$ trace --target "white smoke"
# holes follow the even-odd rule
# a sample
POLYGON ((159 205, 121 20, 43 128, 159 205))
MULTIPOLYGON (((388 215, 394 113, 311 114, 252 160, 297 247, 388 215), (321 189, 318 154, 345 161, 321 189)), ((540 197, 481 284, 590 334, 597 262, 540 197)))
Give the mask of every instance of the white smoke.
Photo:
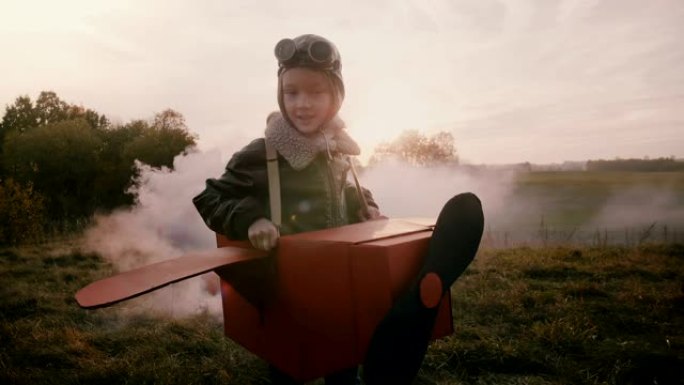
MULTIPOLYGON (((192 204, 192 197, 202 191, 206 178, 219 176, 222 172, 224 164, 218 151, 203 153, 198 152, 176 157, 174 161, 174 170, 153 168, 138 163, 139 177, 135 191, 138 201, 134 207, 96 218, 95 225, 85 233, 84 248, 97 253, 109 261, 121 272, 180 256, 189 251, 216 247, 214 234, 206 226, 192 204)), ((498 216, 512 188, 514 176, 513 172, 480 172, 465 168, 419 168, 396 162, 387 162, 366 170, 361 176, 361 183, 372 191, 383 213, 390 217, 436 217, 444 203, 455 194, 469 191, 478 195, 482 201, 486 219, 498 216)), ((132 311, 158 311, 175 316, 183 316, 207 310, 216 316, 221 313, 220 296, 210 294, 206 289, 206 280, 198 278, 191 278, 128 302, 123 308, 132 311)), ((209 279, 217 280, 216 276, 211 273, 206 275, 209 279)))
POLYGON ((619 241, 628 244, 633 244, 645 241, 677 241, 684 223, 684 208, 680 196, 674 188, 656 188, 651 185, 638 185, 613 193, 591 220, 587 227, 603 230, 607 237, 606 242, 619 241))
MULTIPOLYGON (((137 197, 137 204, 129 209, 115 212, 111 215, 99 216, 95 219, 95 225, 85 233, 83 246, 86 250, 98 253, 114 265, 120 272, 178 257, 191 250, 201 250, 216 247, 214 234, 206 226, 192 204, 192 198, 203 190, 206 178, 219 176, 222 172, 224 164, 218 151, 196 152, 174 158, 174 171, 165 168, 160 170, 137 162, 139 177, 134 191, 137 197)), ((182 316, 206 310, 217 315, 221 312, 220 296, 207 292, 208 281, 215 284, 218 279, 212 272, 200 278, 194 278, 180 282, 134 300, 126 308, 134 310, 153 310, 177 316, 182 316)))
POLYGON ((418 167, 392 160, 371 167, 361 175, 362 184, 371 191, 383 214, 389 217, 429 217, 436 218, 444 204, 453 196, 465 192, 472 192, 480 198, 485 216, 485 223, 499 217, 514 187, 515 172, 511 170, 485 171, 477 168, 461 167, 418 167))
MULTIPOLYGON (((218 151, 202 153, 197 152, 175 158, 173 171, 166 169, 159 170, 139 163, 140 175, 136 189, 137 203, 134 207, 96 218, 95 225, 85 233, 84 247, 103 256, 120 271, 124 271, 180 256, 186 252, 216 247, 214 233, 207 228, 192 204, 192 198, 202 190, 206 179, 219 176, 223 171, 224 162, 218 151)), ((539 229, 549 224, 544 222, 545 215, 555 215, 564 207, 558 196, 548 196, 550 191, 520 190, 519 172, 514 169, 469 166, 424 168, 411 166, 397 161, 388 161, 365 169, 360 176, 362 186, 371 190, 383 214, 393 218, 402 217, 437 217, 441 208, 452 196, 464 192, 473 192, 481 199, 485 216, 485 245, 488 237, 506 237, 489 243, 500 246, 510 246, 540 239, 539 229)), ((624 232, 624 226, 638 227, 653 224, 676 227, 684 224, 684 209, 676 189, 655 189, 651 187, 637 187, 607 195, 602 205, 590 219, 581 224, 582 231, 596 232, 596 228, 614 228, 624 232)), ((218 278, 211 272, 204 278, 192 278, 131 301, 124 308, 136 311, 159 311, 176 316, 182 316, 207 310, 217 316, 221 314, 220 296, 208 292, 206 278, 218 283, 218 278)), ((560 240, 580 241, 580 236, 573 227, 557 234, 560 240)))
POLYGON ((684 219, 684 207, 678 205, 675 192, 644 187, 635 187, 615 194, 603 206, 591 222, 593 226, 621 227, 626 225, 635 226, 642 226, 657 223, 674 225, 684 219))
POLYGON ((632 245, 645 241, 666 242, 681 241, 684 227, 684 208, 682 195, 675 185, 664 183, 660 185, 650 181, 634 181, 628 176, 616 187, 603 191, 604 186, 556 184, 552 181, 529 182, 525 171, 508 168, 486 167, 416 167, 395 161, 390 161, 368 168, 361 176, 362 184, 371 190, 383 214, 392 217, 436 217, 446 201, 458 193, 473 192, 481 199, 485 216, 485 232, 482 245, 505 247, 520 245, 569 244, 615 244, 632 245))

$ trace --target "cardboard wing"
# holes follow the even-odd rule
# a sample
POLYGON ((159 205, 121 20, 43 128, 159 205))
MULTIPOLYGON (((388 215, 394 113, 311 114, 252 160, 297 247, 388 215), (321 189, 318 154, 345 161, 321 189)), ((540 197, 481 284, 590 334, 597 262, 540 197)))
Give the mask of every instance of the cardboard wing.
POLYGON ((75 297, 79 305, 84 308, 91 309, 110 306, 122 301, 136 297, 161 288, 170 284, 208 272, 224 266, 236 263, 265 257, 266 253, 258 250, 232 247, 226 247, 200 252, 189 253, 177 258, 149 265, 94 282, 86 286, 77 292, 75 297))

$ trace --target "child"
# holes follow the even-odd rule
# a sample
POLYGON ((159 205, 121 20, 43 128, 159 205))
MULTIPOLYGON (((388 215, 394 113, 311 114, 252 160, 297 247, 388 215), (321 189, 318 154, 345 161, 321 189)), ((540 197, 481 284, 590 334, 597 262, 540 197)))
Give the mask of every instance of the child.
MULTIPOLYGON (((292 39, 284 39, 277 44, 275 53, 278 60, 278 90, 277 97, 280 110, 269 115, 264 138, 256 139, 234 155, 220 178, 207 180, 205 190, 193 199, 196 208, 211 229, 232 239, 248 239, 255 248, 268 251, 276 246, 280 235, 290 234, 339 226, 379 217, 378 207, 368 190, 362 189, 363 198, 352 183, 346 181, 350 167, 350 157, 360 153, 358 145, 346 132, 343 122, 337 115, 345 95, 339 52, 330 41, 315 35, 303 35, 292 39), (282 221, 279 227, 272 222, 269 206, 269 186, 267 166, 266 141, 277 151, 281 198, 282 221)), ((326 384, 355 384, 357 379, 356 367, 326 377, 326 384)), ((284 374, 271 367, 272 383, 294 383, 284 374)))
MULTIPOLYGON (((347 181, 351 156, 360 154, 359 148, 344 130, 344 124, 337 115, 344 97, 340 55, 332 42, 315 35, 303 35, 293 39, 283 39, 276 46, 275 52, 278 60, 278 100, 280 111, 268 116, 265 138, 256 139, 232 157, 220 179, 207 179, 205 190, 192 200, 210 229, 234 239, 248 239, 255 248, 268 251, 276 246, 280 235, 323 229, 380 217, 378 207, 367 189, 358 189, 347 181), (267 168, 267 155, 270 145, 277 153, 277 159, 282 213, 280 226, 273 223, 269 206, 269 178, 267 168)), ((473 259, 479 245, 484 223, 480 201, 474 194, 466 193, 453 197, 441 211, 422 268, 409 290, 399 298, 374 332, 363 365, 363 377, 366 384, 410 384, 418 372, 427 348, 437 313, 439 300, 473 259)), ((326 384, 358 384, 357 367, 326 376, 326 384)), ((274 384, 295 384, 293 379, 271 366, 271 379, 274 384)))

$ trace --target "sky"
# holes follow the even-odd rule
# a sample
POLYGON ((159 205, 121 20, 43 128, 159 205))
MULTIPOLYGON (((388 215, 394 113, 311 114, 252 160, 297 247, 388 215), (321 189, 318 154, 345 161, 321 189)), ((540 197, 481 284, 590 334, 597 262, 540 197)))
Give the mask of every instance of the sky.
POLYGON ((638 157, 684 156, 684 1, 678 0, 460 0, 296 1, 64 0, 60 1, 0 0, 0 106, 4 107, 23 94, 35 99, 42 90, 53 90, 65 101, 91 108, 119 123, 148 118, 169 107, 181 112, 203 151, 219 150, 224 158, 263 133, 267 114, 277 108, 275 42, 309 32, 330 38, 341 52, 347 94, 340 115, 363 148, 362 162, 378 143, 394 139, 406 130, 414 129, 430 135, 440 131, 452 132, 461 161, 478 164, 540 163, 638 157))

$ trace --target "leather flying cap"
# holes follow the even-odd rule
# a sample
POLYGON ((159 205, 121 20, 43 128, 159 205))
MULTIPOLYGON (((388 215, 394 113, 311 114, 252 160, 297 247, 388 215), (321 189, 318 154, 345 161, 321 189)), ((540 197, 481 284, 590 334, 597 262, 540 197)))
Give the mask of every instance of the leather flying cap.
POLYGON ((276 46, 274 52, 279 64, 279 74, 288 68, 299 67, 309 67, 320 70, 341 73, 341 58, 339 52, 333 43, 326 39, 320 36, 311 34, 305 34, 292 39, 286 38, 279 41, 276 46))
POLYGON ((289 69, 293 68, 302 67, 309 68, 324 73, 328 78, 333 86, 334 106, 333 116, 337 113, 345 96, 345 89, 341 71, 341 56, 335 45, 330 41, 320 36, 312 34, 304 34, 292 39, 286 38, 279 41, 275 46, 274 53, 278 61, 278 74, 279 78, 278 91, 278 101, 280 109, 284 117, 289 121, 284 106, 282 88, 282 74, 289 69))

